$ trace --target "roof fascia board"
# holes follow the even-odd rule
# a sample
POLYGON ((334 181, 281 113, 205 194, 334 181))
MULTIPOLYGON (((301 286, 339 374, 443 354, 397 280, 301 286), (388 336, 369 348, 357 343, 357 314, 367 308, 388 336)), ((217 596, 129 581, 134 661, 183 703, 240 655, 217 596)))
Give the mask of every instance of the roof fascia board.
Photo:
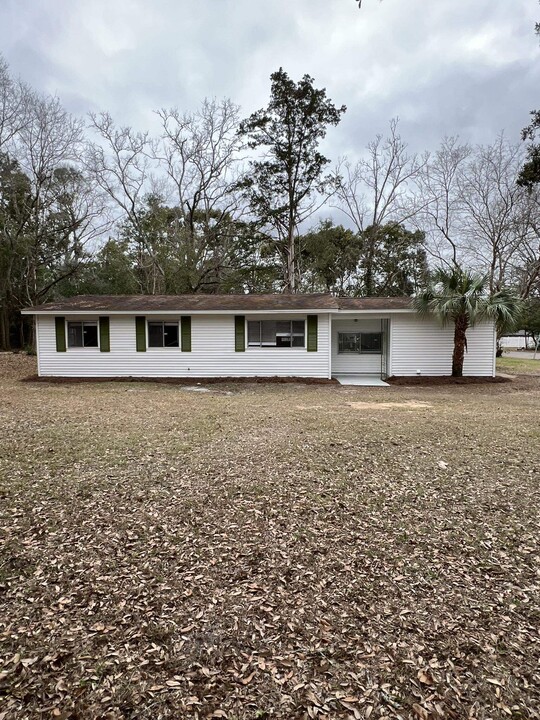
POLYGON ((395 314, 412 313, 416 312, 414 309, 400 308, 398 309, 359 309, 353 310, 347 309, 345 310, 331 311, 331 315, 360 315, 358 314, 382 315, 395 314))
POLYGON ((296 309, 283 309, 277 310, 273 309, 259 310, 241 309, 241 308, 226 310, 191 310, 187 309, 167 310, 147 310, 143 309, 123 310, 109 310, 105 308, 94 308, 96 309, 76 310, 63 309, 49 310, 41 310, 37 311, 30 309, 25 309, 21 310, 21 315, 50 315, 52 316, 61 314, 66 315, 94 315, 98 314, 117 315, 177 315, 181 314, 196 315, 232 315, 236 314, 251 315, 284 314, 327 314, 336 310, 331 309, 312 309, 308 308, 300 310, 296 309))

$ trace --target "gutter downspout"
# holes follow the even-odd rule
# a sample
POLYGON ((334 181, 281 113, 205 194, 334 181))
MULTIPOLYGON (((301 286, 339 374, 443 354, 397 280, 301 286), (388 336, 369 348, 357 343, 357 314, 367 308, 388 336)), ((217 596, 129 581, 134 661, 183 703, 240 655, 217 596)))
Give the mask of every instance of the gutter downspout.
POLYGON ((37 361, 38 377, 41 377, 41 359, 39 341, 39 317, 35 315, 33 319, 34 325, 35 347, 36 351, 37 361))
POLYGON ((328 315, 328 335, 329 339, 328 350, 328 379, 332 379, 332 340, 333 342, 332 335, 332 315, 330 312, 328 315))
POLYGON ((497 347, 497 329, 495 325, 494 324, 493 333, 493 347, 492 370, 492 377, 496 377, 496 369, 497 347))

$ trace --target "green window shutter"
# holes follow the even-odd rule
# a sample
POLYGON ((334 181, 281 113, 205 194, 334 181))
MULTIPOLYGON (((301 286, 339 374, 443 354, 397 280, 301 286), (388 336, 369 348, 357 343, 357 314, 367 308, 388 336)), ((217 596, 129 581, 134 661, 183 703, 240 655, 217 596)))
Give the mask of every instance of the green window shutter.
POLYGON ((108 316, 104 316, 99 318, 99 327, 100 349, 101 352, 110 352, 110 321, 108 316))
POLYGON ((318 336, 318 315, 307 315, 307 352, 316 352, 318 348, 317 346, 318 336))
POLYGON ((66 352, 66 336, 65 317, 55 317, 56 348, 56 352, 66 352))
POLYGON ((181 352, 191 352, 191 316, 181 316, 181 352))
POLYGON ((245 316, 235 316, 235 352, 245 352, 245 316))
POLYGON ((136 348, 137 352, 146 352, 146 318, 143 316, 138 316, 135 318, 136 330, 136 348))

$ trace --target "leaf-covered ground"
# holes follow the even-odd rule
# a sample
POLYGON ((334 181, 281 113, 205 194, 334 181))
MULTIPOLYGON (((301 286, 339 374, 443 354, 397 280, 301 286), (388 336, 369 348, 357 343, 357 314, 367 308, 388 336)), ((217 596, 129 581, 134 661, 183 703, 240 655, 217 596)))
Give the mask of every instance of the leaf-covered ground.
POLYGON ((0 355, 0 718, 225 718, 232 719, 369 718, 540 718, 540 377, 521 377, 509 384, 439 388, 369 388, 287 385, 217 385, 201 393, 178 386, 112 383, 69 385, 19 383, 19 378, 35 372, 33 359, 0 355))

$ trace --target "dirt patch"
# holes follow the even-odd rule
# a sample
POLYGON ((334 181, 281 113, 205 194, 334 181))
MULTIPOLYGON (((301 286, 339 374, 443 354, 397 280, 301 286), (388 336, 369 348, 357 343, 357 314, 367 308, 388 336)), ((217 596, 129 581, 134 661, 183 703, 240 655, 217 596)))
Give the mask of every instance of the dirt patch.
POLYGON ((369 409, 386 410, 396 408, 414 410, 420 410, 432 408, 433 404, 423 401, 407 400, 400 402, 367 402, 361 401, 353 402, 349 402, 346 404, 354 409, 369 409))

